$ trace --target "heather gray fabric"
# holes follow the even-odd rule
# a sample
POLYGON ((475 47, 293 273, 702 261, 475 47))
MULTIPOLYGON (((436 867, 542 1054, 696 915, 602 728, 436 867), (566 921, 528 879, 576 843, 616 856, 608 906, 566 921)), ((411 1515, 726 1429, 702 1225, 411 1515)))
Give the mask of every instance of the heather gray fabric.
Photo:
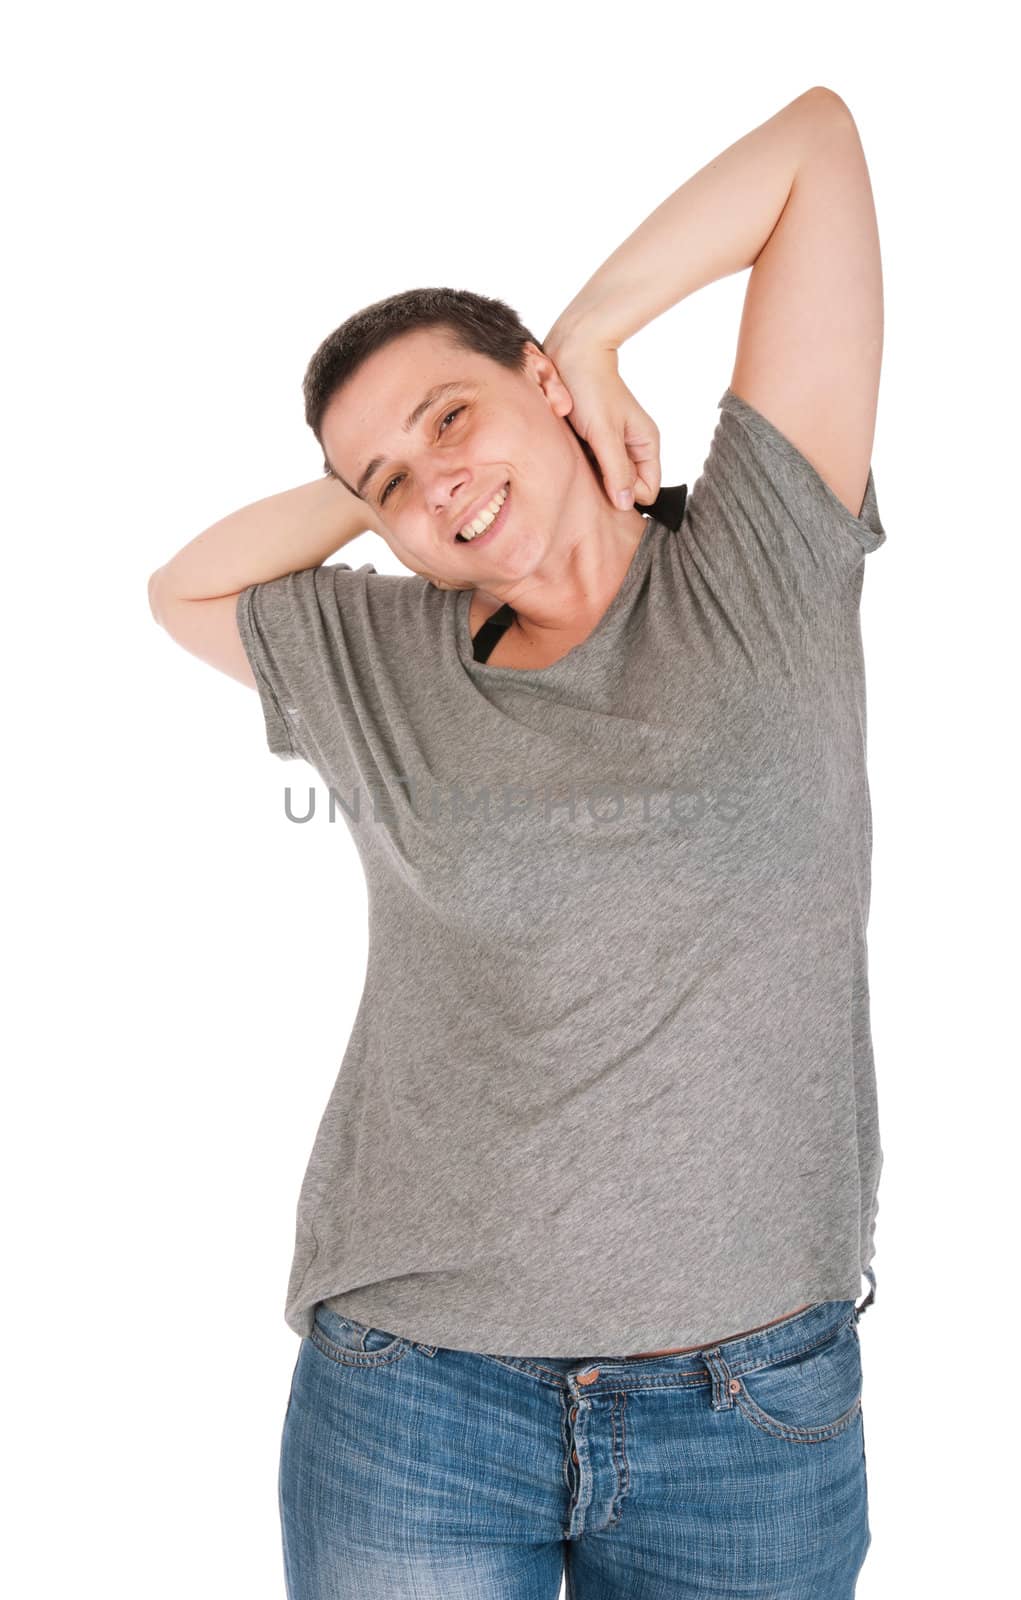
POLYGON ((466 591, 439 591, 420 578, 328 563, 247 588, 238 598, 238 624, 258 682, 270 750, 306 759, 334 791, 367 873, 370 945, 363 996, 302 1184, 284 1319, 297 1334, 309 1334, 315 1302, 418 1342, 511 1355, 589 1356, 701 1344, 764 1324, 808 1302, 856 1298, 872 1255, 881 1160, 866 972, 871 840, 859 603, 865 555, 885 541, 871 471, 859 519, 850 514, 793 444, 728 388, 707 457, 676 532, 650 517, 621 588, 593 633, 552 666, 526 671, 473 661, 466 591))

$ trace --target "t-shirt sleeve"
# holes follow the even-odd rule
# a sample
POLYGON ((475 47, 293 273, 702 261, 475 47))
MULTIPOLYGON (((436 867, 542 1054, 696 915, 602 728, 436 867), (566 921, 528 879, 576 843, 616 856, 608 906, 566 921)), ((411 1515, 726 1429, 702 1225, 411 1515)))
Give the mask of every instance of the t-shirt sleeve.
POLYGON ((745 574, 751 586, 781 597, 803 617, 840 597, 857 602, 864 556, 886 541, 871 464, 859 514, 852 514, 795 444, 755 408, 728 388, 717 405, 721 412, 703 470, 689 497, 689 519, 694 536, 704 541, 707 560, 724 560, 737 581, 745 574))
POLYGON ((253 672, 261 704, 268 748, 283 760, 303 759, 315 764, 316 714, 335 694, 339 594, 347 574, 352 578, 376 571, 370 564, 356 571, 345 563, 333 563, 289 573, 271 580, 250 585, 238 594, 236 615, 240 636, 253 672))
POLYGON ((269 750, 283 760, 304 759, 323 776, 353 778, 354 772, 374 773, 385 749, 392 743, 394 726, 404 723, 407 703, 416 696, 423 678, 435 666, 441 621, 454 595, 438 590, 420 576, 381 573, 369 562, 357 568, 334 561, 247 586, 237 597, 236 612, 239 633, 255 678, 269 750))

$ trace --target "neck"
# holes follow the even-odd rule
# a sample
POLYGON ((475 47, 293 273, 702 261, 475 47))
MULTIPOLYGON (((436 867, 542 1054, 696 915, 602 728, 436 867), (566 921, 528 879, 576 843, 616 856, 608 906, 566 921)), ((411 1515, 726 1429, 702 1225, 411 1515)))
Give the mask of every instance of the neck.
POLYGON ((640 511, 610 512, 597 528, 558 546, 525 578, 477 590, 473 595, 473 629, 504 604, 514 611, 513 629, 521 638, 539 649, 556 639, 586 634, 605 612, 623 582, 645 531, 646 519, 640 511))

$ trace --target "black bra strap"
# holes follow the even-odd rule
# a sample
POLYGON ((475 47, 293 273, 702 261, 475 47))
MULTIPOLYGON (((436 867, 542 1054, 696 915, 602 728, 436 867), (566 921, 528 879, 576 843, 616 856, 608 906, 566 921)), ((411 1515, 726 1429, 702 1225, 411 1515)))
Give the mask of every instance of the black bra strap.
MULTIPOLYGON (((674 531, 679 530, 683 517, 687 493, 687 484, 661 489, 654 502, 648 506, 637 503, 635 508, 674 531)), ((483 623, 473 638, 473 652, 475 661, 484 663, 492 652, 496 643, 513 620, 514 612, 508 604, 504 604, 483 623)))
POLYGON ((511 607, 506 604, 502 606, 485 621, 473 637, 473 653, 476 661, 485 662, 503 633, 513 620, 514 613, 511 607))
POLYGON ((687 494, 687 484, 673 487, 662 488, 651 506, 637 504, 636 509, 644 512, 654 520, 675 531, 679 530, 683 517, 687 494))

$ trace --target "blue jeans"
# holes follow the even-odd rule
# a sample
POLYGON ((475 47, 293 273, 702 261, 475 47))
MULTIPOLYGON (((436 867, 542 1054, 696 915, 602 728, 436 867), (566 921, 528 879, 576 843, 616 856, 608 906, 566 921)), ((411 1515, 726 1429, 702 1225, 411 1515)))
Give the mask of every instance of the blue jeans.
POLYGON ((673 1356, 562 1358, 500 1356, 427 1345, 345 1319, 319 1304, 311 1337, 301 1340, 283 1430, 278 1488, 288 1600, 558 1600, 564 1580, 568 1600, 850 1600, 869 1545, 858 1318, 874 1298, 875 1276, 867 1269, 873 1288, 860 1307, 853 1300, 821 1302, 759 1332, 673 1356))

